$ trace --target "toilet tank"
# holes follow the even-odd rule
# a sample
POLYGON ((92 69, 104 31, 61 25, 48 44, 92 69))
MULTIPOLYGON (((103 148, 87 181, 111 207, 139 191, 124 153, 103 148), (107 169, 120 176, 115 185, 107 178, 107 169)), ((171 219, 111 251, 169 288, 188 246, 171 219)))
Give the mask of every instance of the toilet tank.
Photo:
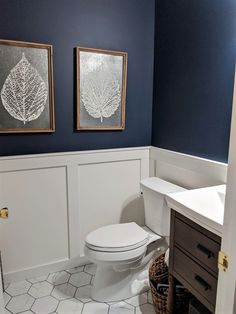
POLYGON ((145 215, 145 225, 153 231, 161 236, 169 236, 170 228, 170 210, 167 205, 167 203, 165 199, 165 195, 169 193, 173 193, 178 192, 185 191, 185 189, 179 186, 166 181, 156 177, 151 177, 141 180, 140 184, 143 192, 144 203, 145 215))

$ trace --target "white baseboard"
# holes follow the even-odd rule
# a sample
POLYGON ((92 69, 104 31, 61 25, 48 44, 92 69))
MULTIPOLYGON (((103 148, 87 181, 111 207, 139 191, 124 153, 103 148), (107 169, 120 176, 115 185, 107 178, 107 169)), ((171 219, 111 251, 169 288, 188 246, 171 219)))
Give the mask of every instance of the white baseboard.
POLYGON ((22 269, 7 273, 4 274, 3 278, 5 283, 15 282, 20 281, 26 279, 35 278, 43 275, 60 271, 70 269, 75 267, 84 265, 89 263, 89 260, 85 257, 79 257, 79 258, 68 260, 70 259, 53 262, 43 265, 37 265, 37 266, 26 269, 22 269))

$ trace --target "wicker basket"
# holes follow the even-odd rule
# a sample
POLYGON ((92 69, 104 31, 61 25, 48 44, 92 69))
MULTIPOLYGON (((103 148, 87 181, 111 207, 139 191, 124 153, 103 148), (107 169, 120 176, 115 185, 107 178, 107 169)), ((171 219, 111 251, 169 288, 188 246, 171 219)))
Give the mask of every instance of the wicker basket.
MULTIPOLYGON (((165 262, 165 254, 163 254, 154 260, 149 269, 149 279, 153 302, 154 307, 157 314, 167 314, 167 310, 168 288, 169 290, 168 281, 168 267, 165 262)), ((190 294, 187 289, 183 288, 184 287, 180 287, 176 289, 175 300, 175 313, 183 314, 188 313, 190 294)))

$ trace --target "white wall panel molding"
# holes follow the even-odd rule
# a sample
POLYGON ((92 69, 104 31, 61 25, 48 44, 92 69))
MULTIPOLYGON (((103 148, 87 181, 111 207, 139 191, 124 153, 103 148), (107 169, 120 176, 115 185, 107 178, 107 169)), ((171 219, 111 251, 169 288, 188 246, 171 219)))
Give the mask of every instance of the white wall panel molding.
POLYGON ((131 148, 34 155, 0 157, 0 198, 1 206, 8 206, 10 211, 9 220, 0 222, 0 246, 2 253, 4 273, 6 281, 13 281, 31 277, 72 267, 86 262, 83 253, 84 238, 88 232, 106 224, 133 221, 143 225, 144 219, 143 201, 140 195, 140 180, 146 177, 154 175, 188 188, 194 188, 225 183, 226 181, 227 165, 209 160, 152 147, 140 147, 138 148, 131 148))
POLYGON ((0 172, 5 171, 10 171, 28 169, 54 167, 72 164, 80 164, 98 162, 103 162, 125 160, 133 159, 137 158, 142 159, 149 159, 149 147, 139 147, 135 148, 131 148, 109 149, 99 150, 85 151, 73 152, 59 153, 45 154, 25 155, 2 157, 0 157, 0 172))
POLYGON ((122 210, 129 207, 130 212, 126 213, 126 219, 131 219, 130 214, 137 218, 138 223, 143 221, 142 206, 142 200, 139 196, 139 180, 149 175, 149 147, 140 147, 138 148, 131 148, 61 153, 18 156, 0 157, 0 199, 1 205, 9 207, 10 216, 8 221, 1 222, 0 229, 0 247, 2 251, 4 273, 6 281, 13 281, 40 275, 46 272, 52 272, 78 265, 86 261, 83 255, 83 243, 87 232, 106 223, 119 223, 122 217, 122 210), (102 188, 97 195, 101 178, 105 176, 104 189, 110 189, 110 193, 104 194, 102 188), (88 202, 92 195, 99 196, 90 208, 88 202), (98 212, 98 217, 90 216, 92 211, 98 212), (88 180, 92 180, 93 184, 88 180), (102 217, 106 217, 105 221, 102 217))
POLYGON ((0 173, 0 178, 1 186, 0 197, 1 203, 9 208, 9 218, 0 224, 0 245, 2 256, 4 273, 16 272, 25 269, 60 260, 69 259, 68 234, 67 193, 66 170, 65 166, 40 169, 20 170, 0 173))
POLYGON ((189 155, 167 150, 155 147, 150 147, 150 174, 170 181, 183 186, 187 188, 196 188, 220 184, 224 184, 226 182, 227 174, 227 164, 214 161, 202 158, 195 156, 189 155))
POLYGON ((79 250, 80 250, 78 238, 79 238, 79 232, 78 234, 80 227, 79 217, 78 194, 78 185, 77 168, 77 164, 69 164, 71 165, 67 165, 67 186, 68 200, 67 198, 68 204, 68 228, 69 232, 68 236, 69 258, 71 258, 75 257, 79 255, 79 250))

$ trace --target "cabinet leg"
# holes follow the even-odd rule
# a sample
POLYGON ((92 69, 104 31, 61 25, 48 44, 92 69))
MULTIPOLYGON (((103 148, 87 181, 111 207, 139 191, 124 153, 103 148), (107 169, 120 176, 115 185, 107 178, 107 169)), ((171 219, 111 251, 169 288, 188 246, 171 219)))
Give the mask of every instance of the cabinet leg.
POLYGON ((176 280, 172 275, 169 275, 169 285, 168 296, 167 309, 167 313, 170 314, 174 314, 175 297, 176 280))

